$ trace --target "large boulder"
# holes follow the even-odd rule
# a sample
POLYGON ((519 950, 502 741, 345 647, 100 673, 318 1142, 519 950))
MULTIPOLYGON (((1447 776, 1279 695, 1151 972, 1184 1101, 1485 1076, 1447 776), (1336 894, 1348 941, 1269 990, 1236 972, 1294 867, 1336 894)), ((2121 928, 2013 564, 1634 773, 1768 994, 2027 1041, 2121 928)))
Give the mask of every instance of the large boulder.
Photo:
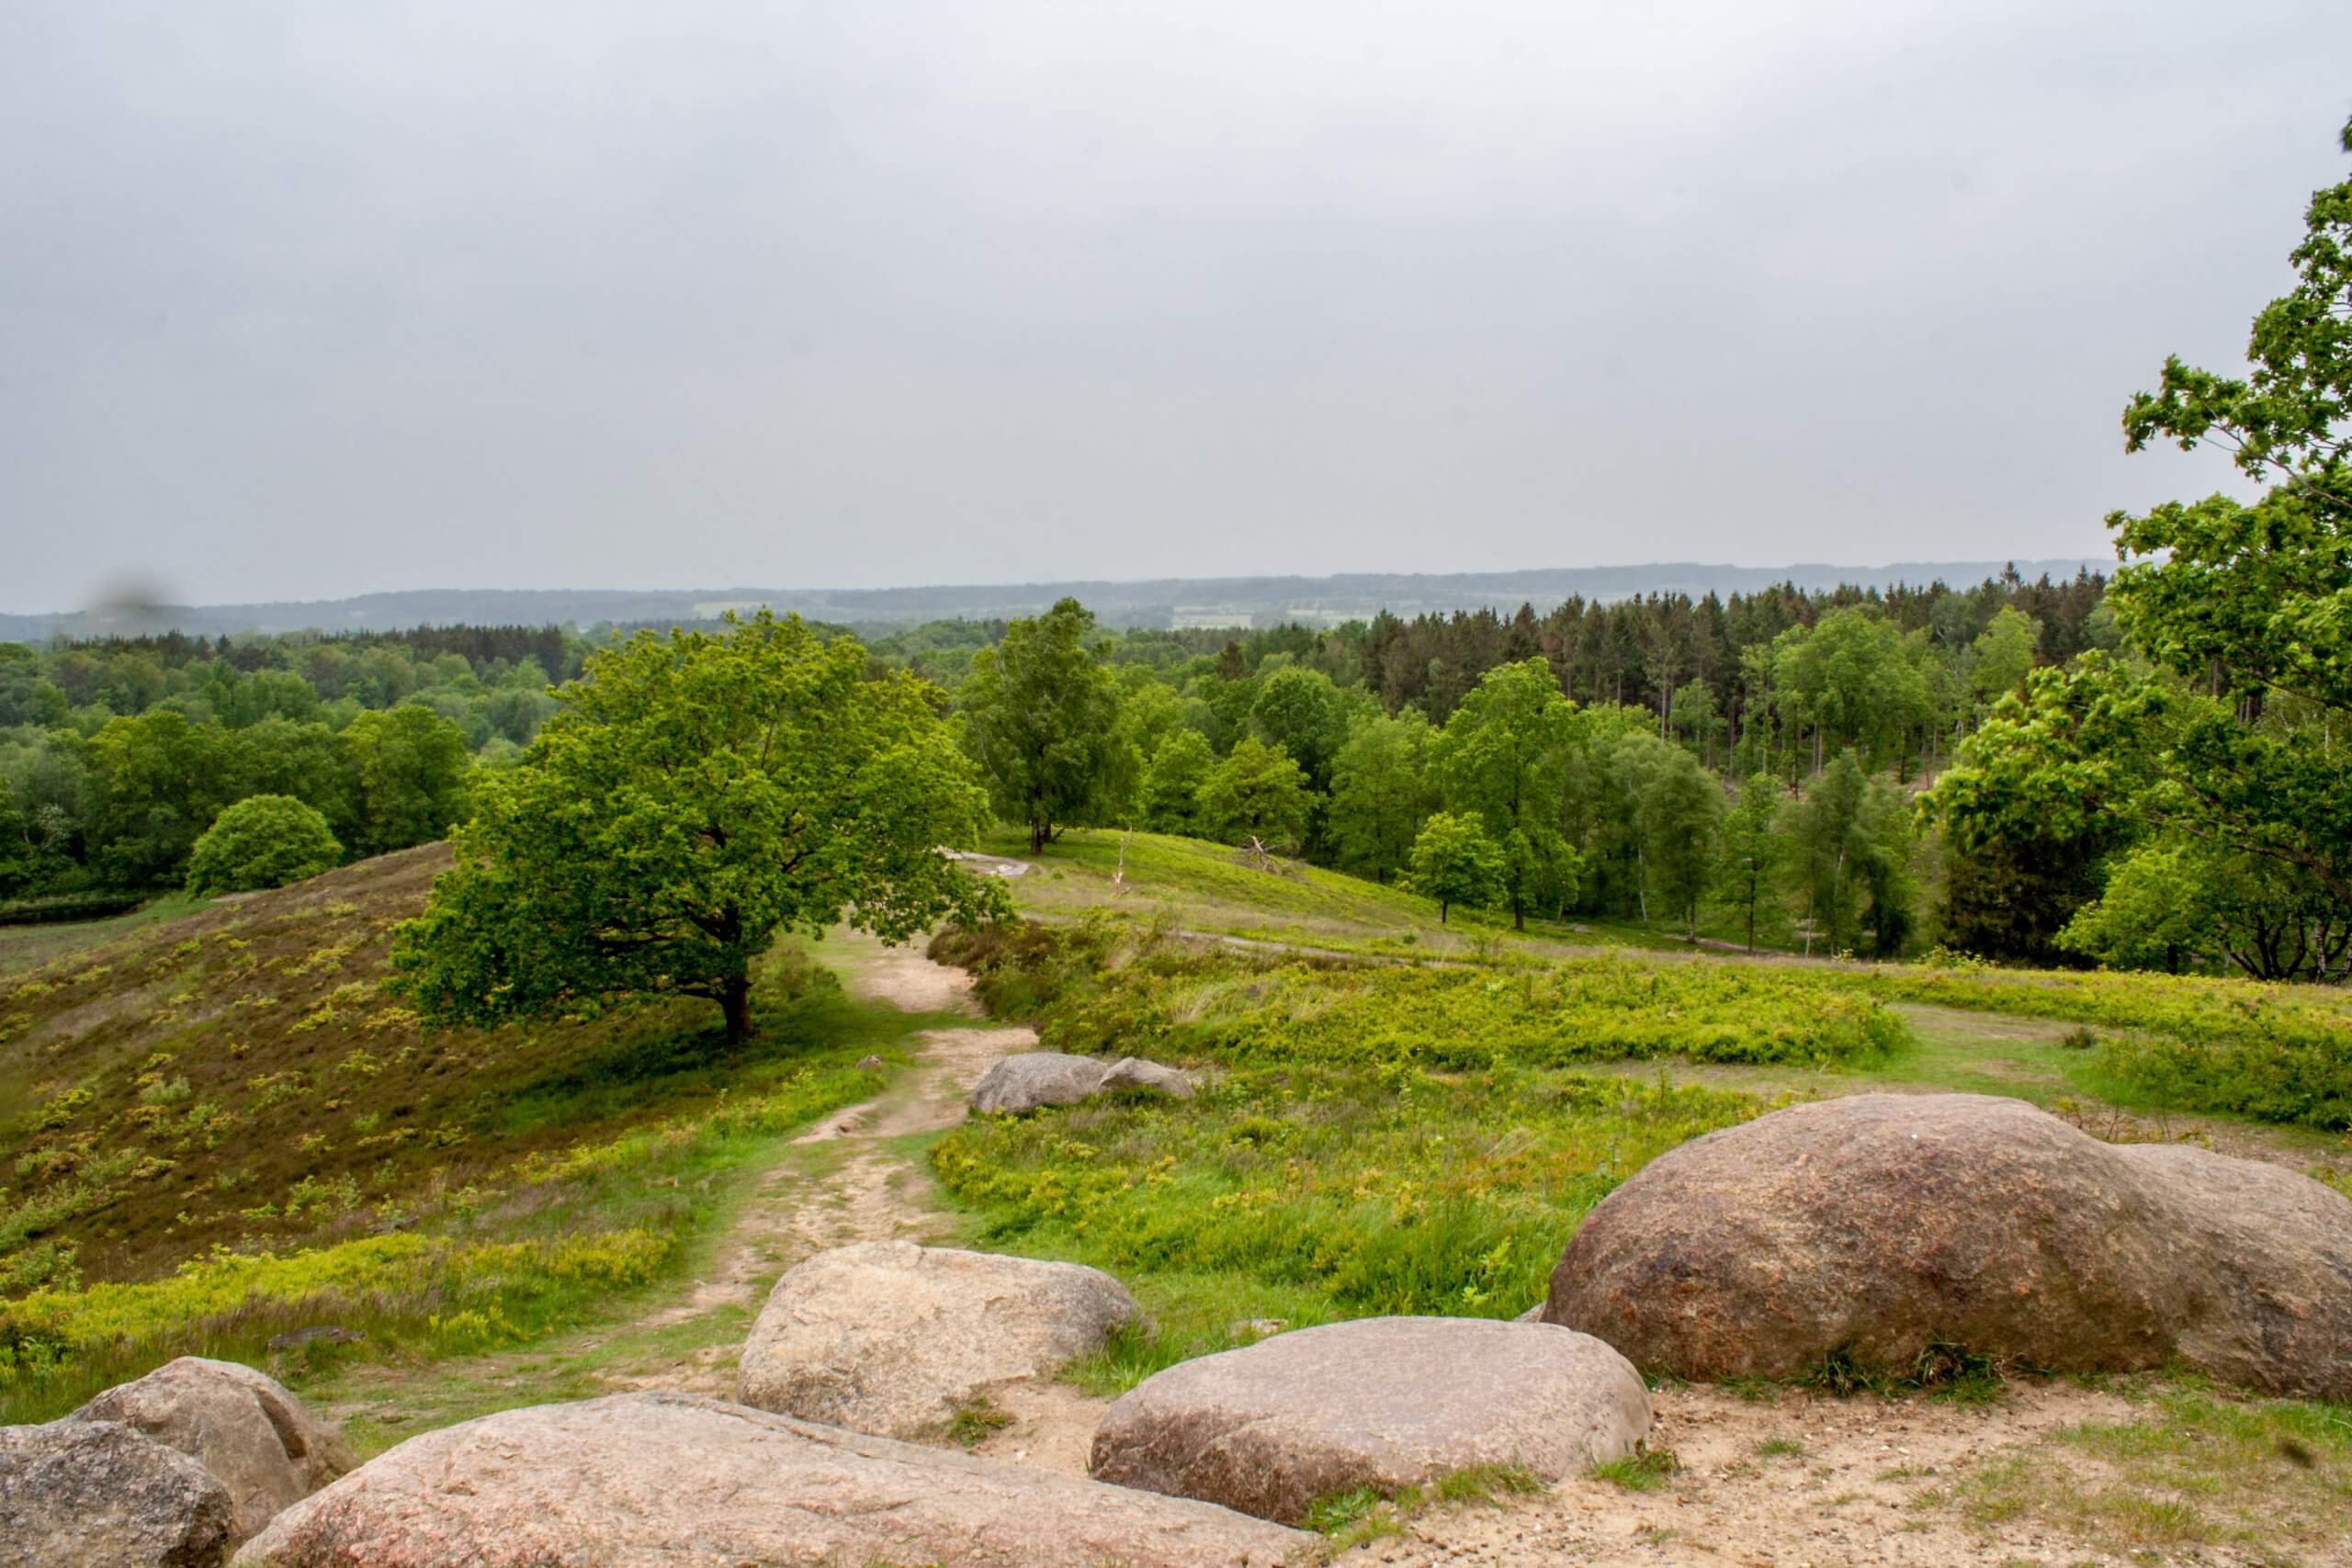
POLYGON ((946 1568, 1207 1568, 1307 1561, 1315 1539, 1211 1506, 794 1420, 697 1396, 648 1392, 502 1413, 413 1438, 286 1512, 238 1554, 239 1568, 533 1568, 560 1563, 611 1568, 733 1568, 743 1563, 929 1563, 946 1568))
POLYGON ((748 1405, 865 1432, 908 1438, 940 1435, 961 1407, 1010 1382, 1049 1377, 1070 1360, 1100 1348, 1113 1332, 1136 1319, 1139 1308, 1125 1289, 1107 1275, 1081 1266, 892 1242, 863 1243, 817 1255, 781 1277, 753 1326, 741 1358, 738 1397, 748 1405))
POLYGON ((0 1427, 0 1568, 218 1568, 233 1543, 232 1502, 227 1490, 195 1460, 122 1424, 68 1419, 41 1426, 0 1427))
POLYGON ((1095 1058, 1052 1052, 1029 1052, 1009 1055, 992 1065, 971 1091, 970 1103, 978 1112, 1023 1114, 1047 1106, 1068 1106, 1116 1089, 1143 1089, 1188 1099, 1193 1091, 1193 1080, 1180 1070, 1132 1056, 1110 1064, 1095 1058))
POLYGON ((2183 1284, 2190 1308, 2177 1328, 2176 1355, 2218 1379, 2285 1396, 2352 1401, 2352 1201, 2300 1173, 2269 1163, 2228 1157, 2178 1145, 2128 1145, 2114 1151, 2153 1184, 2168 1190, 2183 1239, 2183 1284))
POLYGON ((1517 1467, 1555 1481, 1634 1452, 1651 1425, 1651 1407, 1643 1380, 1625 1358, 1594 1337, 1545 1325, 1429 1317, 1385 1317, 1302 1329, 1175 1366, 1151 1377, 1114 1403, 1096 1430, 1090 1468, 1097 1479, 1216 1503, 1269 1519, 1299 1523, 1317 1498, 1367 1486, 1391 1492, 1482 1466, 1517 1467))
POLYGON ((195 1459, 227 1490, 232 1507, 232 1531, 240 1541, 259 1530, 277 1512, 351 1470, 357 1460, 339 1431, 311 1416, 288 1390, 268 1377, 243 1365, 185 1356, 130 1383, 112 1387, 85 1404, 69 1419, 119 1422, 195 1459))
POLYGON ((1901 1373, 1951 1349, 2050 1371, 2127 1371, 2180 1359, 2271 1393, 2352 1397, 2352 1202, 2293 1173, 2186 1147, 2107 1145, 2021 1101, 1976 1095, 1869 1095, 1797 1106, 1692 1141, 1655 1159, 1589 1214, 1555 1270, 1542 1319, 1600 1337, 1642 1366, 1693 1378, 1795 1377, 1840 1357, 1859 1367, 1901 1373))

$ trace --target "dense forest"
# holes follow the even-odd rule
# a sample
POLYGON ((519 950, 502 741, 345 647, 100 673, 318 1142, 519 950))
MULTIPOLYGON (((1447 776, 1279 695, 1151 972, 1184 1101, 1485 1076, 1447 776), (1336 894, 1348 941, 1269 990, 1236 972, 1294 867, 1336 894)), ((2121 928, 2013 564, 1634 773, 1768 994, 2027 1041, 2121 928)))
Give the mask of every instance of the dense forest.
MULTIPOLYGON (((1055 783, 1038 808, 1042 833, 1075 821, 1241 837, 1385 880, 1401 874, 1424 821, 1443 800, 1430 750, 1498 671, 1542 670, 1585 747, 1544 775, 1561 822, 1507 889, 1518 913, 1604 913, 1696 926, 1693 858, 1718 855, 1714 813, 1690 779, 1766 774, 1789 797, 1827 769, 1853 798, 1849 815, 1884 840, 1866 859, 1903 872, 1847 877, 1829 851, 1833 887, 1802 889, 1800 917, 1829 944, 1898 949, 1917 931, 1911 845, 1896 787, 1926 778, 2029 668, 2114 642, 2099 577, 2026 582, 2011 574, 1962 591, 1933 587, 1640 599, 1356 622, 1319 632, 1291 625, 1253 632, 1097 630, 1074 604, 1035 620, 865 629, 872 670, 905 669, 935 682, 1007 799, 1033 736, 1006 736, 989 719, 1012 682, 1043 680, 1063 713, 1092 732, 1086 778, 1055 783), (1875 789, 1853 787, 1855 774, 1885 774, 1875 789)), ((153 637, 0 649, 0 894, 17 898, 144 891, 178 885, 198 838, 224 807, 255 795, 286 795, 316 808, 349 858, 436 838, 464 815, 469 770, 505 766, 527 745, 591 652, 630 630, 458 626, 342 636, 153 637)), ((1797 937, 1773 897, 1744 901, 1738 926, 1767 942, 1797 937)))

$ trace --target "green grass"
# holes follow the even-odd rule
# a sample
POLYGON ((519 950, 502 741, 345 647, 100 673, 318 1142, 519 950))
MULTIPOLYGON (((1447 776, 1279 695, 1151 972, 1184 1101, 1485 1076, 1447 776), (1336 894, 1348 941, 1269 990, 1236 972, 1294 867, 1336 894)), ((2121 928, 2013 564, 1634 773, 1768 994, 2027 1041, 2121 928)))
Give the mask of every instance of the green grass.
POLYGON ((1672 1450, 1645 1449, 1631 1455, 1596 1464, 1591 1471, 1592 1479, 1614 1484, 1626 1491, 1645 1492, 1660 1488, 1680 1467, 1672 1450))
POLYGON ((1542 1495, 1551 1488, 1543 1479, 1520 1466, 1482 1465, 1443 1474, 1424 1484, 1391 1490, 1365 1485, 1314 1500, 1297 1524, 1325 1536, 1325 1551, 1332 1556, 1374 1540, 1401 1536, 1408 1522, 1430 1507, 1499 1504, 1504 1498, 1542 1495))
POLYGON ((1240 852, 1205 840, 1143 832, 1072 829, 1039 855, 1029 855, 1024 837, 1000 833, 985 846, 992 852, 1029 861, 1034 870, 1009 884, 1024 912, 1073 913, 1115 903, 1148 911, 1156 905, 1168 905, 1198 929, 1224 930, 1230 923, 1296 922, 1303 931, 1329 926, 1353 940, 1440 931, 1434 902, 1351 875, 1286 861, 1271 874, 1240 852), (1124 883, 1114 887, 1111 878, 1121 870, 1124 852, 1124 883))
MULTIPOLYGON (((1510 933, 1491 917, 1470 916, 1442 929, 1426 899, 1340 874, 1299 866, 1271 875, 1234 851, 1197 840, 1136 833, 1125 840, 1125 881, 1113 886, 1123 836, 1107 830, 1073 830, 1035 861, 1036 871, 1012 885, 1024 911, 1065 920, 1106 909, 1138 920, 1355 957, 1542 964, 1600 942, 1618 946, 1612 964, 1668 967, 1667 953, 1711 966, 1815 975, 1821 987, 1886 1001, 2072 1024, 2097 1032, 2098 1043, 2064 1074, 2072 1090, 2141 1109, 2227 1115, 2329 1131, 2352 1130, 2352 998, 2340 987, 2267 984, 2233 978, 2002 969, 1971 962, 1862 966, 1693 951, 1676 935, 1614 920, 1532 921, 1528 933, 1510 933)), ((1024 846, 1011 840, 996 846, 1016 855, 1024 846)))
POLYGON ((2352 1129, 2352 997, 2341 988, 2224 978, 2135 974, 2000 970, 1965 964, 1957 967, 1884 966, 1844 977, 1859 990, 1883 998, 2068 1022, 2096 1030, 2097 1043, 2082 1053, 2111 1099, 2176 1110, 2222 1113, 2335 1131, 2352 1129))
POLYGON ((1231 1071, 1191 1101, 1104 1100, 1025 1118, 978 1120, 941 1140, 932 1154, 943 1188, 972 1213, 974 1237, 990 1247, 1091 1263, 1128 1281, 1159 1324, 1156 1336, 1125 1335, 1075 1373, 1091 1387, 1113 1393, 1170 1363, 1253 1339, 1248 1322, 1267 1318, 1292 1326, 1384 1313, 1509 1317, 1540 1298, 1560 1249, 1584 1213, 1652 1156, 1695 1134, 1755 1115, 1760 1105, 1747 1095, 1512 1067, 1448 1076, 1402 1065, 1376 1067, 1306 1063, 1231 1071))
POLYGON ((976 1448, 989 1437, 1012 1426, 1014 1417, 999 1407, 987 1395, 983 1394, 957 1407, 948 1424, 945 1435, 949 1440, 967 1450, 976 1448))

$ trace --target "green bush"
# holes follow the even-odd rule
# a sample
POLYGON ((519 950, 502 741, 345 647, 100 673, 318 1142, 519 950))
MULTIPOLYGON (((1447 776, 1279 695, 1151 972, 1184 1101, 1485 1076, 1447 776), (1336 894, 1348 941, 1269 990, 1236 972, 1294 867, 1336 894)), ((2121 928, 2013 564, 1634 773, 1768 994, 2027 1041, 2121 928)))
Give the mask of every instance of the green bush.
POLYGON ((281 795, 258 795, 244 798, 222 809, 192 849, 186 886, 187 892, 200 897, 266 889, 322 874, 341 863, 343 849, 322 813, 296 798, 281 795))

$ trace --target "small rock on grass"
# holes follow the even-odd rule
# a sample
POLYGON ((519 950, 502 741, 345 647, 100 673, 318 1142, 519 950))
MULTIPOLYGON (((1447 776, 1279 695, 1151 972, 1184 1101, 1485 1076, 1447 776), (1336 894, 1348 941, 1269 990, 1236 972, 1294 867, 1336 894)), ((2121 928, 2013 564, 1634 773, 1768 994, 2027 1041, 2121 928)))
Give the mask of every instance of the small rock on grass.
POLYGON ((1180 1070, 1139 1058, 1127 1057, 1114 1063, 1057 1052, 1025 1052, 1004 1056, 991 1066, 971 1091, 971 1105, 978 1112, 1022 1114, 1045 1107, 1074 1105, 1099 1094, 1125 1088, 1149 1089, 1177 1098, 1188 1098, 1195 1091, 1192 1078, 1180 1070))

